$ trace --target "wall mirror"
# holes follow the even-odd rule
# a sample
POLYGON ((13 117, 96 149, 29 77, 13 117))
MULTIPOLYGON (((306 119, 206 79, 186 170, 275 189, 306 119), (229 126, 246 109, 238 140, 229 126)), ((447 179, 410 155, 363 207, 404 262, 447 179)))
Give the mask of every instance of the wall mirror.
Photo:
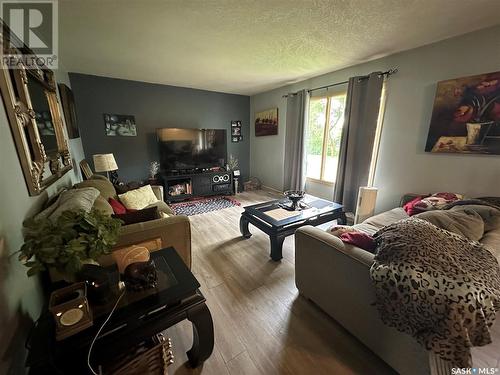
POLYGON ((30 195, 37 195, 57 180, 63 175, 72 169, 72 163, 56 90, 56 84, 53 72, 44 66, 34 65, 28 66, 25 61, 33 61, 21 57, 34 55, 27 47, 18 48, 11 45, 19 45, 19 41, 11 44, 8 40, 14 36, 4 23, 1 29, 3 34, 0 40, 3 56, 9 56, 9 66, 6 65, 6 59, 1 58, 0 90, 25 178, 30 195))

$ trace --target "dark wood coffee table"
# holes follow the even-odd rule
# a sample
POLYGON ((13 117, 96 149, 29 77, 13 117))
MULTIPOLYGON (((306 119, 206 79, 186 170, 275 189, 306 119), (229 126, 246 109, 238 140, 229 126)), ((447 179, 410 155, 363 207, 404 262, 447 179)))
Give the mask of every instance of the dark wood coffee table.
MULTIPOLYGON (((156 288, 138 292, 127 291, 121 300, 116 311, 99 336, 92 354, 93 363, 98 364, 110 359, 116 358, 122 353, 160 332, 185 319, 189 320, 193 327, 193 346, 187 353, 191 367, 197 367, 211 355, 214 345, 214 334, 212 318, 204 297, 199 290, 199 283, 173 248, 167 248, 150 253, 155 263, 158 276, 158 284, 156 288)), ((111 310, 120 292, 116 291, 115 295, 105 304, 90 303, 93 316, 93 326, 61 341, 55 341, 55 324, 52 316, 45 307, 37 324, 33 329, 29 345, 27 364, 30 368, 30 374, 54 374, 59 373, 88 374, 86 358, 91 341, 111 310)))
POLYGON ((280 204, 288 204, 290 201, 286 198, 244 207, 240 220, 240 231, 243 237, 248 239, 252 235, 249 230, 250 223, 270 236, 270 255, 273 260, 278 262, 282 257, 282 247, 285 237, 294 234, 295 230, 301 226, 310 225, 317 226, 336 219, 339 224, 346 224, 346 217, 341 204, 332 202, 309 195, 305 195, 304 199, 300 201, 309 207, 289 214, 283 209, 280 211, 274 211, 280 209, 280 204), (281 219, 280 216, 286 216, 281 219))

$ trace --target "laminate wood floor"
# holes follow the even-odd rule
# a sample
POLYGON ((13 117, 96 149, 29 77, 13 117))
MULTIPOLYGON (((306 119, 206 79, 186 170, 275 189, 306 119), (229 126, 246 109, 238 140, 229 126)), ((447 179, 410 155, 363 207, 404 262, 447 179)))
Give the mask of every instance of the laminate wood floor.
MULTIPOLYGON (((250 225, 253 236, 247 240, 242 239, 239 230, 239 219, 243 208, 233 207, 190 217, 192 229, 192 270, 201 284, 201 290, 205 296, 214 321, 215 337, 215 346, 213 354, 199 369, 188 368, 186 352, 192 344, 191 323, 184 321, 169 329, 166 333, 173 339, 175 362, 169 369, 169 374, 210 374, 221 375, 260 374, 395 374, 393 370, 338 324, 309 301, 298 295, 294 280, 294 240, 292 235, 284 241, 282 262, 272 262, 269 257, 269 237, 250 225)), ((273 199, 278 195, 262 190, 240 194, 235 197, 243 206, 273 199)), ((494 349, 481 356, 485 364, 498 353, 494 349)))

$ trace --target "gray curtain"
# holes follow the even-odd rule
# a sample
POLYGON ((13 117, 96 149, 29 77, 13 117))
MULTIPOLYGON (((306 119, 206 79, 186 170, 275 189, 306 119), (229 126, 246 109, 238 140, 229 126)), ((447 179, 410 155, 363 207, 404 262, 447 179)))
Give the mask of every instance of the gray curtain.
POLYGON ((384 78, 380 72, 375 72, 366 77, 353 77, 349 79, 345 113, 345 119, 341 141, 338 167, 334 193, 334 201, 343 204, 346 212, 353 212, 356 205, 358 190, 360 186, 366 186, 368 182, 369 172, 377 125, 384 78))
POLYGON ((286 125, 285 146, 284 179, 284 190, 303 190, 305 185, 305 137, 306 125, 308 120, 309 98, 309 91, 303 90, 294 95, 289 95, 287 99, 286 125))

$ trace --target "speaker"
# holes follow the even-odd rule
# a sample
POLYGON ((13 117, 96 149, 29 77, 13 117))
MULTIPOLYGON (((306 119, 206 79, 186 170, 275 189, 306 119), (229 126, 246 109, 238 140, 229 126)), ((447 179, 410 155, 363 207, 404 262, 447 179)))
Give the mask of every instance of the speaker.
POLYGON ((222 175, 214 175, 212 178, 212 182, 215 183, 229 182, 230 178, 230 175, 228 174, 224 174, 222 175))

